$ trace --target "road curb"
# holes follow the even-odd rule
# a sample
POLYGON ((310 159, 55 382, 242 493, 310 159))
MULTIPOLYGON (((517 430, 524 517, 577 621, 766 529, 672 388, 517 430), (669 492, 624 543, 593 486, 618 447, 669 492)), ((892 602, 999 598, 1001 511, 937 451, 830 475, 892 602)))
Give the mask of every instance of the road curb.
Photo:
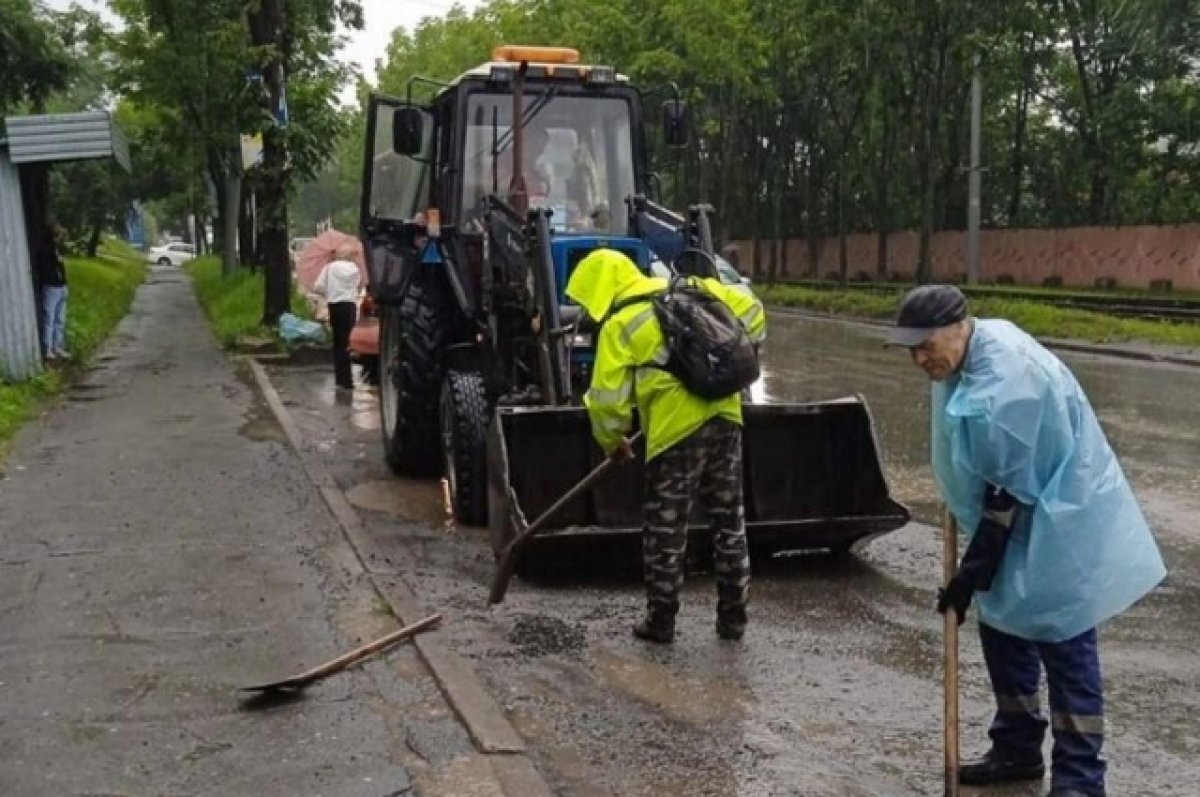
MULTIPOLYGON (((1066 340, 1057 338, 1037 337, 1038 341, 1048 348, 1066 351, 1148 362, 1163 363, 1200 368, 1200 358, 1125 347, 1066 340)), ((778 305, 767 305, 770 312, 818 321, 860 326, 879 329, 892 327, 890 322, 866 318, 840 315, 778 305)))
MULTIPOLYGON (((526 755, 526 745, 470 664, 447 646, 437 632, 417 635, 413 640, 419 654, 437 682, 445 698, 463 724, 478 750, 492 758, 493 767, 505 793, 514 797, 548 797, 553 793, 526 755)), ((393 571, 383 574, 373 572, 364 554, 371 546, 363 522, 326 467, 313 453, 305 449, 299 430, 262 364, 253 357, 246 357, 258 388, 309 478, 322 497, 340 528, 360 571, 369 579, 377 593, 389 604, 401 624, 410 624, 427 615, 400 573, 393 571)))

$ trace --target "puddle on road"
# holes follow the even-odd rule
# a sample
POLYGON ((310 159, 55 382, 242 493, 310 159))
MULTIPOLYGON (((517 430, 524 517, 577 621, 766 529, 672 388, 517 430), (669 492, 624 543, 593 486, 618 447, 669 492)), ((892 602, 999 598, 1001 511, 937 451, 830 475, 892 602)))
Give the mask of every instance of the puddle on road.
POLYGON ((694 724, 701 725, 716 721, 738 721, 746 715, 748 703, 753 699, 740 684, 733 681, 721 681, 686 675, 670 671, 654 661, 630 658, 606 651, 599 651, 595 656, 598 675, 614 689, 650 704, 676 718, 694 724))
POLYGON ((347 417, 353 428, 364 431, 378 431, 380 427, 378 396, 377 390, 373 387, 357 385, 352 393, 348 394, 336 390, 332 375, 328 375, 313 385, 313 392, 323 406, 345 406, 349 409, 347 417))
POLYGON ((378 431, 380 427, 379 407, 376 393, 372 390, 365 390, 360 388, 355 391, 351 407, 350 422, 355 428, 365 431, 378 431))
POLYGON ((257 442, 274 442, 285 446, 288 442, 284 431, 266 405, 262 400, 256 398, 252 406, 244 415, 244 421, 238 430, 238 434, 247 439, 257 442))
POLYGON ((446 523, 441 486, 436 481, 420 481, 398 478, 365 482, 352 487, 345 492, 350 502, 358 508, 387 514, 407 520, 441 526, 446 523))

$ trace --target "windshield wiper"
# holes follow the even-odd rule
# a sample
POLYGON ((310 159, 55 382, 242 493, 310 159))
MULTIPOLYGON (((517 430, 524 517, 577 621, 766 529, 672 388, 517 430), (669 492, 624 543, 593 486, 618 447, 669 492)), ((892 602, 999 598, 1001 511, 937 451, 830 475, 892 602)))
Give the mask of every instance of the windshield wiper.
MULTIPOLYGON (((536 100, 528 107, 522 116, 521 127, 526 128, 532 119, 545 108, 558 92, 558 86, 551 86, 547 91, 537 96, 536 100)), ((505 150, 511 145, 514 132, 514 128, 510 127, 495 143, 492 152, 493 158, 505 150)))

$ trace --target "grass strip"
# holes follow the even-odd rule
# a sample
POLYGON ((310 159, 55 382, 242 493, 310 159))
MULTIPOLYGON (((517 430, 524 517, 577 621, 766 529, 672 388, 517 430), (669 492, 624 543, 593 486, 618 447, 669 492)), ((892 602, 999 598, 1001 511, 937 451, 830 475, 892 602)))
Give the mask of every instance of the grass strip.
POLYGON ((66 382, 62 368, 82 367, 90 361, 119 322, 128 312, 137 289, 145 277, 147 263, 133 248, 115 239, 105 239, 96 258, 66 257, 68 286, 66 339, 70 360, 27 380, 16 382, 0 381, 0 459, 18 429, 50 399, 59 393, 66 382))
MULTIPOLYGON (((1154 320, 1116 317, 1100 313, 1051 305, 1035 301, 976 296, 968 300, 972 314, 978 317, 1007 319, 1034 336, 1079 340, 1102 344, 1137 343, 1191 347, 1200 347, 1200 324, 1183 321, 1154 320)), ((846 317, 890 320, 894 318, 903 294, 900 290, 887 294, 848 290, 815 289, 791 285, 759 285, 754 289, 766 304, 778 306, 800 308, 846 317)))
MULTIPOLYGON (((242 348, 254 339, 273 341, 281 351, 283 347, 275 331, 261 323, 264 305, 265 285, 263 272, 239 268, 235 273, 228 277, 223 276, 221 262, 217 256, 203 256, 188 262, 184 267, 192 278, 199 299, 221 345, 228 349, 242 348)), ((312 314, 307 301, 294 290, 291 303, 292 311, 297 316, 311 320, 312 314)))

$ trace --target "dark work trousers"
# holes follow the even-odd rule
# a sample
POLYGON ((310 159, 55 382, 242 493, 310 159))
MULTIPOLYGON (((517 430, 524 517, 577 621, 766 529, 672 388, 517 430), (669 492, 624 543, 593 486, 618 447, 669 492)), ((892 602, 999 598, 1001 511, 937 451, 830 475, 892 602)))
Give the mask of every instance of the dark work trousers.
POLYGON ((1052 784, 1055 789, 1071 789, 1096 797, 1104 796, 1106 764, 1100 756, 1104 735, 1103 693, 1096 630, 1092 629, 1074 638, 1058 643, 1035 642, 1007 634, 980 623, 982 647, 997 702, 997 711, 989 731, 994 746, 1019 761, 1041 760, 1041 747, 1047 723, 1041 711, 1039 699, 1039 684, 1042 667, 1046 670, 1054 741, 1052 756, 1052 784))
POLYGON ((333 359, 336 384, 341 387, 353 388, 353 379, 349 348, 350 335, 356 323, 357 308, 354 302, 335 302, 328 305, 333 341, 333 359))
POLYGON ((742 428, 737 424, 723 418, 713 418, 691 435, 646 463, 645 482, 643 547, 643 567, 651 621, 666 625, 673 624, 679 607, 679 593, 683 583, 688 519, 693 501, 698 498, 706 511, 714 535, 715 557, 714 565, 718 594, 718 618, 725 623, 743 628, 746 622, 746 597, 750 574, 744 519, 742 484, 742 428))

